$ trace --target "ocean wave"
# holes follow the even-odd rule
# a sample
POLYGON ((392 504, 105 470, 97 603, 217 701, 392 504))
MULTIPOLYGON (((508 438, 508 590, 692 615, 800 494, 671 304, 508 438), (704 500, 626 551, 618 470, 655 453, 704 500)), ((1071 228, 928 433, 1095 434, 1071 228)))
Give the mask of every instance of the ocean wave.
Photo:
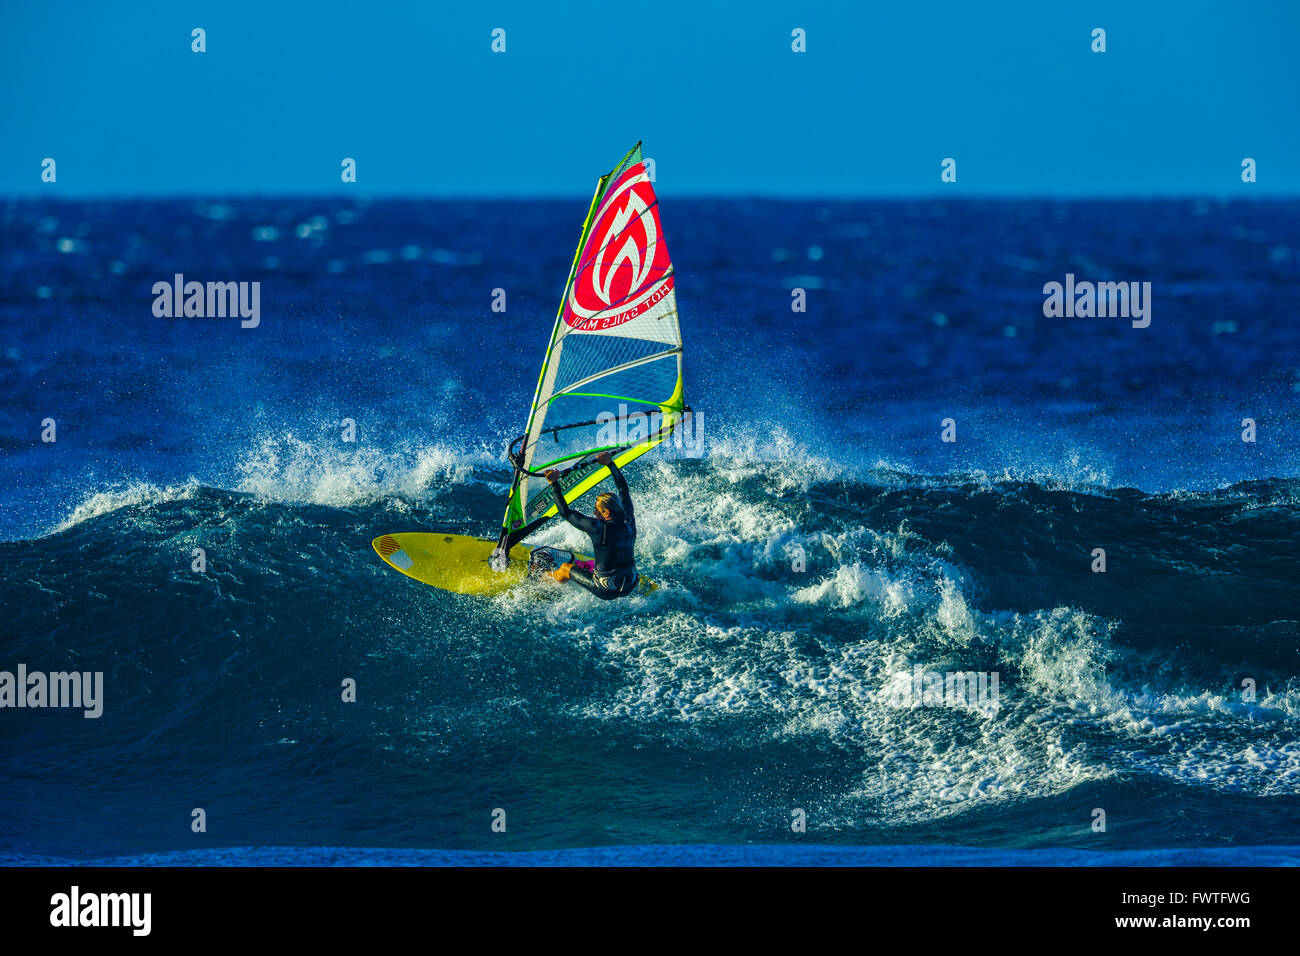
POLYGON ((143 512, 156 505, 192 498, 201 486, 194 478, 177 485, 161 486, 146 482, 140 482, 118 485, 94 492, 86 497, 52 528, 50 533, 57 534, 81 524, 123 509, 133 512, 143 512))
MULTIPOLYGON (((1296 649, 1287 639, 1297 565, 1289 544, 1300 515, 1283 501, 1295 488, 1284 482, 1178 496, 1049 487, 1017 480, 955 481, 950 476, 860 475, 799 450, 734 445, 709 457, 650 460, 632 474, 642 568, 661 588, 621 602, 598 603, 577 589, 524 588, 487 602, 446 594, 392 575, 369 553, 369 538, 384 531, 453 526, 489 534, 500 519, 503 470, 490 447, 468 453, 449 446, 354 447, 286 433, 267 436, 240 460, 238 489, 137 484, 90 495, 59 528, 78 528, 77 541, 9 555, 16 562, 5 605, 24 609, 10 625, 38 634, 51 625, 113 636, 91 658, 127 641, 153 657, 149 682, 183 689, 154 692, 242 715, 242 702, 223 698, 218 674, 168 669, 165 651, 133 615, 165 577, 175 603, 203 608, 198 642, 221 650, 211 667, 262 670, 264 656, 329 644, 409 659, 411 671, 500 682, 480 697, 439 681, 376 710, 377 734, 418 744, 427 759, 454 749, 449 734, 493 734, 506 713, 533 734, 548 721, 637 736, 699 756, 770 751, 835 755, 836 780, 820 785, 820 826, 849 833, 864 825, 913 826, 1134 779, 1222 794, 1300 796, 1296 649), (997 708, 898 700, 918 669, 927 674, 998 674, 997 708), (80 567, 78 588, 113 597, 109 605, 50 611, 27 582, 63 594, 69 566, 80 567), (209 547, 220 570, 208 579, 186 573, 191 547, 209 547), (1105 541, 1124 586, 1089 569, 1094 542, 1105 541), (271 590, 280 595, 277 640, 262 646, 258 636, 271 590), (1233 689, 1243 673, 1259 680, 1257 702, 1233 689), (331 620, 316 608, 323 593, 339 606, 331 620), (1225 668, 1222 646, 1229 639, 1237 660, 1225 668), (359 592, 383 612, 340 596, 359 592)), ((573 528, 555 522, 537 540, 575 548, 584 542, 573 528)), ((312 740, 305 730, 286 722, 274 739, 312 740)), ((278 682, 279 694, 305 693, 278 682)))

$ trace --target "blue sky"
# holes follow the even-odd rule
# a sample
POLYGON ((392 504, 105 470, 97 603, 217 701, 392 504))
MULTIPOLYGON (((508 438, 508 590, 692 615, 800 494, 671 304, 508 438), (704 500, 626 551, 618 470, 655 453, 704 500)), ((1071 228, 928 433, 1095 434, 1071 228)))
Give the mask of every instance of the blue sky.
POLYGON ((642 138, 662 191, 689 194, 795 196, 1003 195, 1300 195, 1300 1, 1072 2, 740 3, 722 2, 393 3, 280 0, 202 2, 5 3, 0 27, 0 195, 144 195, 331 194, 464 196, 589 195, 591 180, 642 138), (339 181, 343 156, 358 160, 358 183, 339 181), (1258 183, 1240 182, 1242 158, 1258 161, 1258 183), (940 162, 957 159, 957 183, 940 183, 940 162), (207 31, 207 53, 190 52, 192 27, 207 31), (57 183, 39 181, 44 157, 57 160, 57 183), (1090 51, 1094 27, 1107 30, 1107 53, 1090 51), (791 30, 806 30, 807 53, 791 52, 791 30), (491 53, 492 29, 506 29, 506 53, 491 53))

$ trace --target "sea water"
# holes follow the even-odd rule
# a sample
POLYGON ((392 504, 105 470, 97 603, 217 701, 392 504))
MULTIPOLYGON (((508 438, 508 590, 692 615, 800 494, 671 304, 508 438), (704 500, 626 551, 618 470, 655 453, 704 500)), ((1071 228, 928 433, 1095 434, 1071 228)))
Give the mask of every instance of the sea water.
MULTIPOLYGON (((1300 840, 1300 324, 1300 204, 1207 201, 796 202, 664 198, 663 222, 677 271, 687 396, 700 444, 652 453, 630 469, 641 569, 662 585, 655 593, 606 604, 576 590, 524 590, 491 601, 441 592, 394 574, 369 547, 381 532, 427 529, 494 536, 510 478, 504 446, 522 430, 580 220, 580 203, 266 199, 7 203, 0 207, 0 589, 0 671, 103 673, 100 717, 54 708, 0 709, 0 858, 11 861, 118 859, 151 862, 661 862, 686 843, 688 862, 1048 862, 1234 862, 1294 861, 1300 840), (1150 282, 1145 327, 1122 315, 1045 314, 1046 284, 1150 282), (258 282, 260 315, 157 315, 155 286, 258 282), (983 674, 996 704, 909 693, 917 676, 983 674)), ((537 540, 577 548, 579 536, 558 525, 537 540)))

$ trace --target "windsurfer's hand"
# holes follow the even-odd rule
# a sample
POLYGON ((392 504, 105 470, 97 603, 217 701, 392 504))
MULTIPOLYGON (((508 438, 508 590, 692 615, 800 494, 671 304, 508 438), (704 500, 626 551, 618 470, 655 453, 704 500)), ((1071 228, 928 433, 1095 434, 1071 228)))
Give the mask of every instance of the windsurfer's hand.
POLYGON ((544 473, 545 478, 550 482, 558 481, 560 477, 559 472, 555 469, 547 469, 544 473))
POLYGON ((608 452, 602 452, 597 457, 597 461, 602 465, 608 466, 612 464, 612 455, 608 452))

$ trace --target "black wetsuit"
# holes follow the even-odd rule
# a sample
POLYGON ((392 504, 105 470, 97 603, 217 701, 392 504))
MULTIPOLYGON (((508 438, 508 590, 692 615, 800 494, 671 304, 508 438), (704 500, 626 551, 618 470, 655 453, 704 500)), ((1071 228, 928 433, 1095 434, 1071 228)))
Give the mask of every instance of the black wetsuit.
POLYGON ((631 593, 636 588, 639 578, 635 565, 634 550, 636 530, 631 499, 626 481, 615 464, 611 463, 609 469, 620 496, 624 518, 605 521, 597 517, 587 516, 570 509, 557 485, 552 482, 559 514, 570 524, 586 533, 591 538, 595 565, 594 573, 574 565, 569 578, 602 599, 614 599, 631 593))

